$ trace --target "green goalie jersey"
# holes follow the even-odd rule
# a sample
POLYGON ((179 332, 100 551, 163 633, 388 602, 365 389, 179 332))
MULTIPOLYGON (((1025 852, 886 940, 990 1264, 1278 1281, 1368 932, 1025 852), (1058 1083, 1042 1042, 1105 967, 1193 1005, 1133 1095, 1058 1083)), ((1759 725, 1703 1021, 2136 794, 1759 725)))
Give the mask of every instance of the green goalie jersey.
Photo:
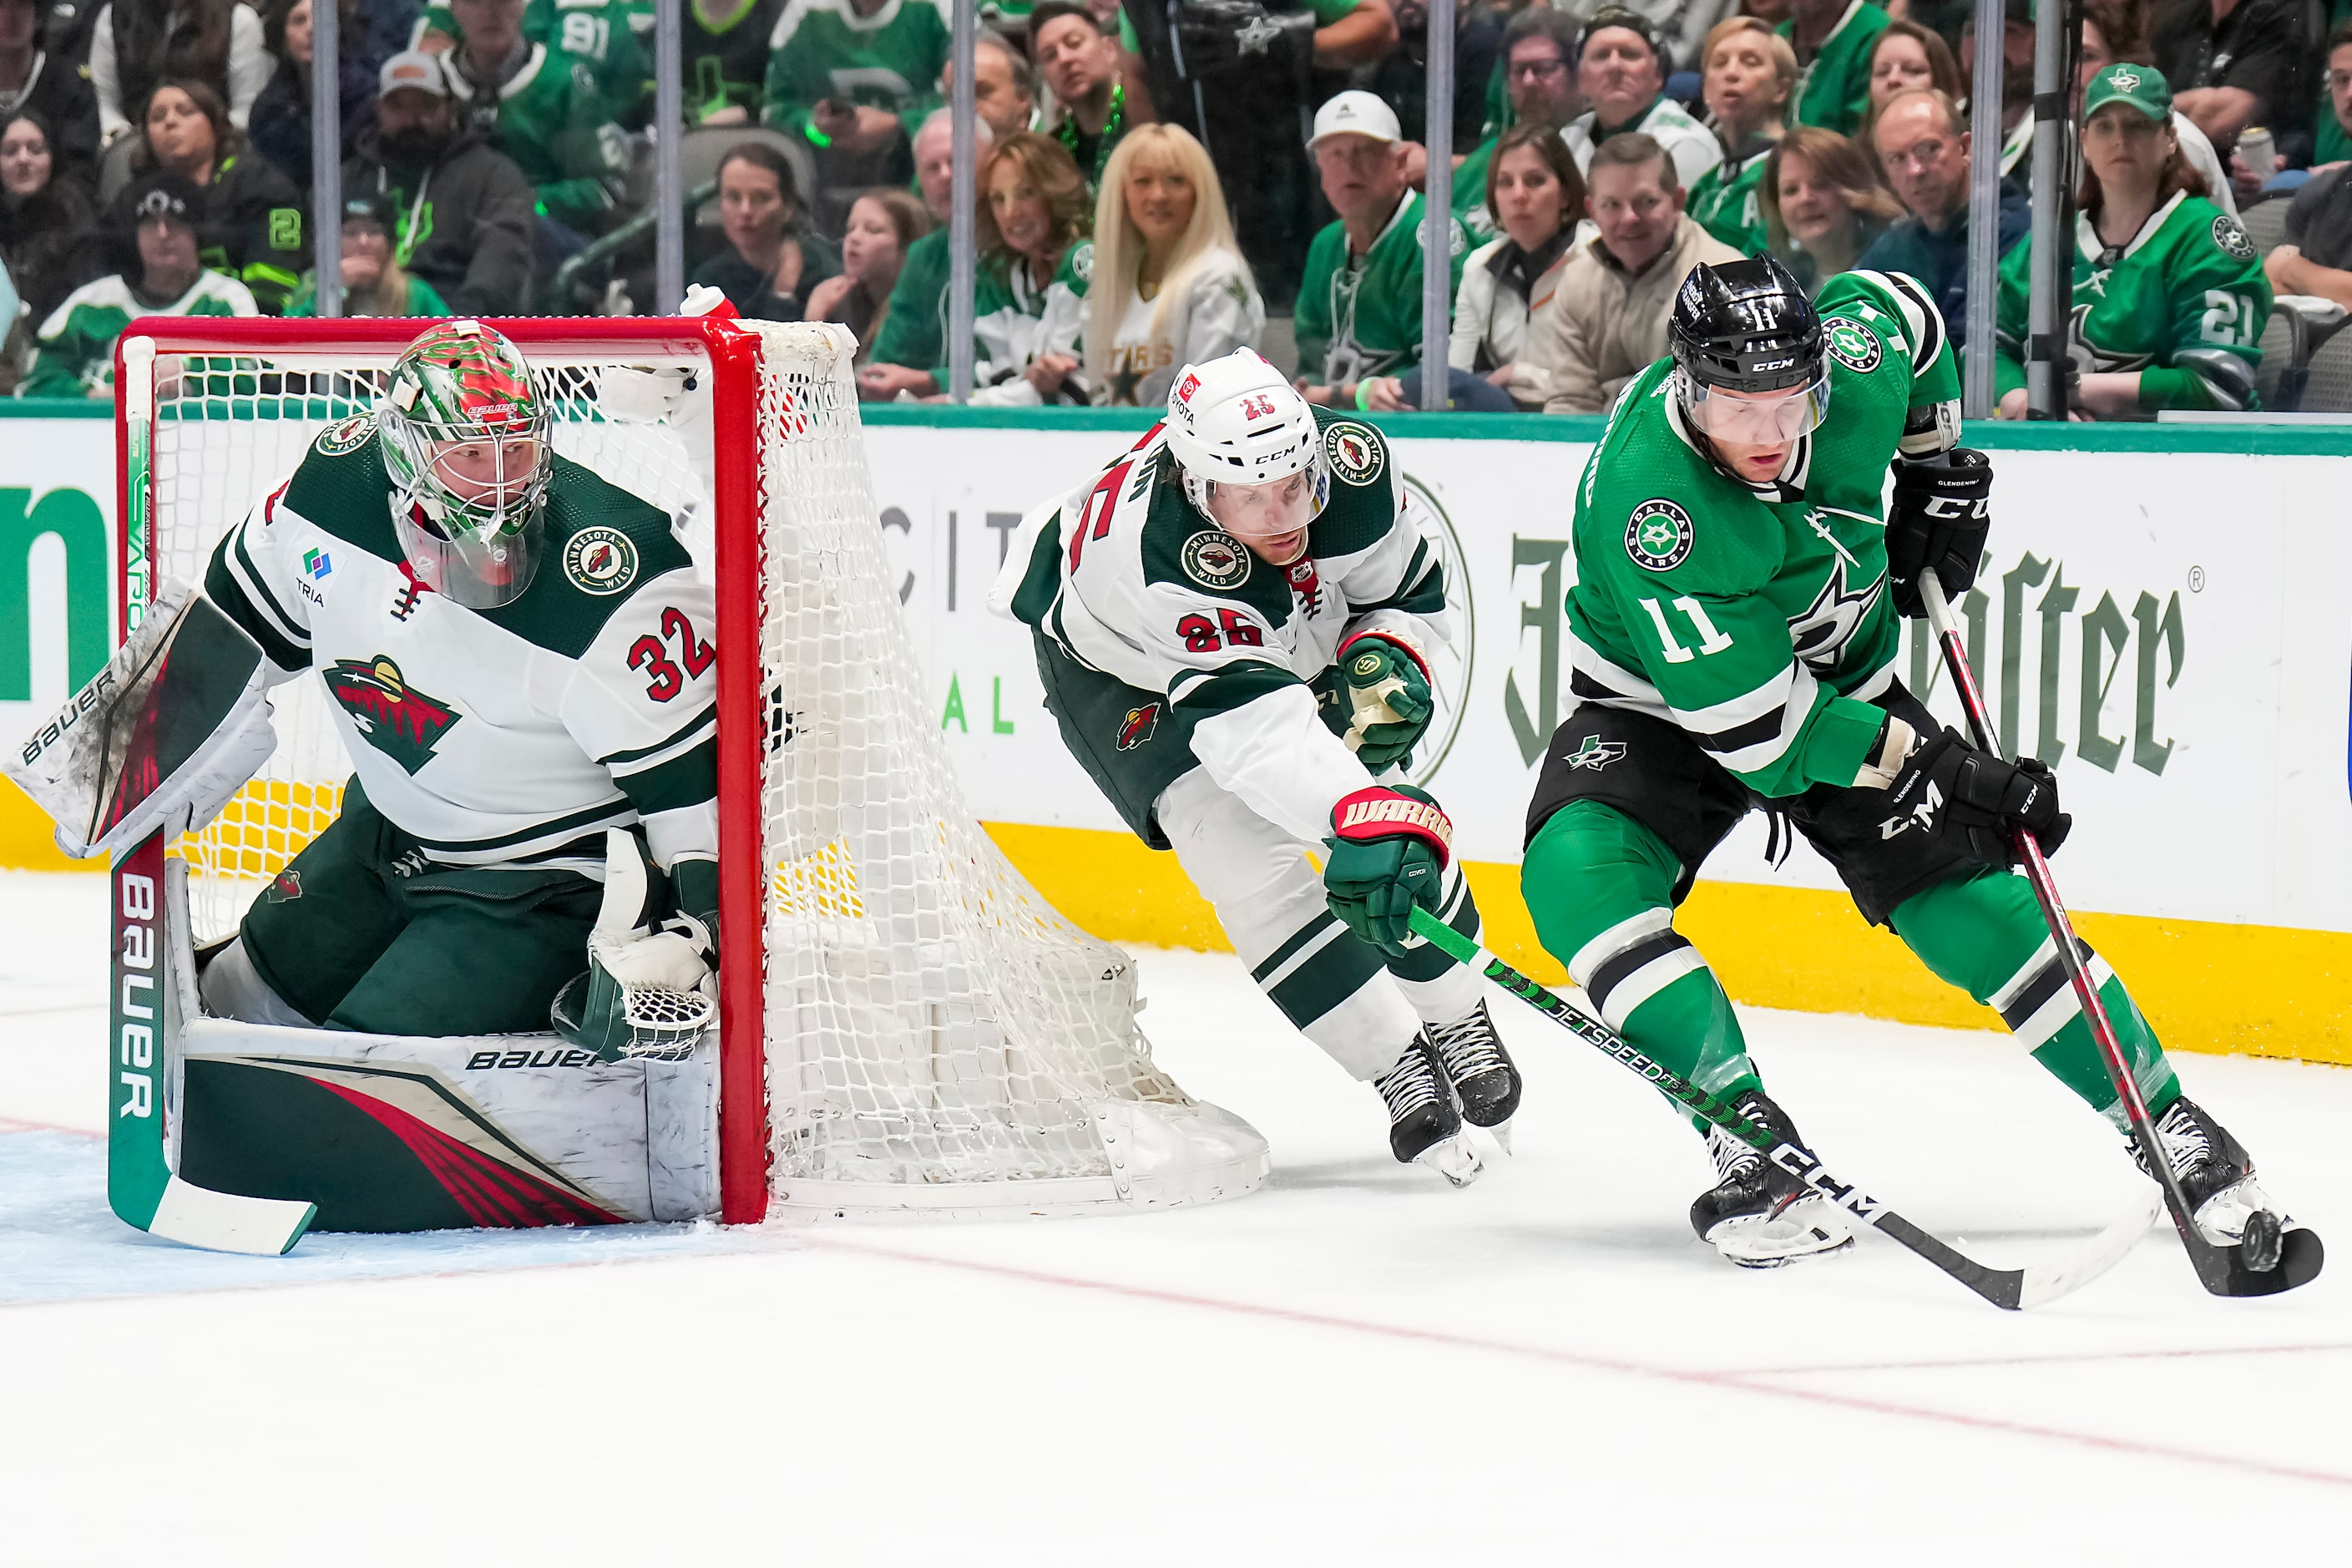
POLYGON ((1581 700, 1647 713, 1688 731, 1708 753, 1761 795, 1790 796, 1819 783, 1852 784, 1885 716, 1869 702, 1894 684, 1901 626, 1886 594, 1882 490, 1892 460, 1946 449, 1957 439, 1958 374, 1942 321, 1927 293, 1905 276, 1853 271, 1835 278, 1816 300, 1826 332, 1831 395, 1825 422, 1798 444, 1780 479, 1758 488, 1730 478, 1697 448, 1671 395, 1672 360, 1661 359, 1628 385, 1580 483, 1573 534, 1579 579, 1568 599, 1573 692, 1581 700))
MULTIPOLYGON (((2088 216, 2077 216, 2069 353, 2086 374, 2139 372, 2139 407, 2149 416, 2164 408, 2259 407, 2252 387, 2273 294, 2255 245, 2239 222, 2208 200, 2177 192, 2124 247, 2105 247, 2088 216), (2243 365, 2181 363, 2181 354, 2211 349, 2243 365)), ((2026 385, 2022 350, 2027 331, 2032 243, 2030 239, 2011 248, 2001 266, 1997 325, 1996 396, 2026 385)))

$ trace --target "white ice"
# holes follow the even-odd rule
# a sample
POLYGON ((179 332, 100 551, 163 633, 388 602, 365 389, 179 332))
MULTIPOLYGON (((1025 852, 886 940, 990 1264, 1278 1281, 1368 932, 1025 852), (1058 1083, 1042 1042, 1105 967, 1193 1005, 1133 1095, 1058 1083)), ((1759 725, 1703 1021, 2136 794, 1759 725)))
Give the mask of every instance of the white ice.
MULTIPOLYGON (((2352 1340, 2337 1269, 2290 1297, 2239 1302, 2205 1296, 2168 1230, 2155 1230, 2116 1272, 2047 1310, 2003 1315, 1874 1236, 1845 1256, 1767 1274, 1733 1270, 1691 1237, 1682 1213, 1706 1173, 1698 1140, 1630 1077, 1503 996, 1493 1005, 1529 1080, 1514 1157, 1462 1193, 1388 1160, 1379 1102, 1286 1029, 1229 957, 1147 953, 1148 1028, 1186 1088, 1253 1121, 1273 1143, 1276 1181, 1258 1196, 1189 1213, 1039 1223, 307 1237, 288 1259, 230 1258, 168 1247, 120 1226, 103 1204, 102 880, 0 873, 0 1563, 89 1563, 1164 1564, 1558 1563, 2063 1564, 2352 1563, 2352 1340)), ((2114 1134, 1998 1036, 1749 1010, 1750 1039, 1776 1092, 1832 1164, 1948 1237, 2006 1264, 2075 1241, 2131 1204, 2139 1184, 2114 1134)), ((2344 1246, 2352 1074, 2316 1066, 2184 1056, 2189 1088, 2256 1152, 2270 1190, 2344 1246)))

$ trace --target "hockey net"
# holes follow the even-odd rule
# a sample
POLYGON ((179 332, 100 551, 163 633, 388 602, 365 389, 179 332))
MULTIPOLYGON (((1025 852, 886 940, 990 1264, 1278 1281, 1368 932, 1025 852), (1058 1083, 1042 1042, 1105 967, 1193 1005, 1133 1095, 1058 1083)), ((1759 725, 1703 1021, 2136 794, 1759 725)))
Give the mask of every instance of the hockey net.
MULTIPOLYGON (((1017 1213, 1200 1202, 1252 1190, 1267 1168, 1264 1142, 1242 1121, 1188 1098, 1155 1064, 1137 1024, 1132 960, 1073 928, 1025 882, 972 816, 929 703, 883 554, 845 333, 824 326, 550 320, 498 323, 520 345, 554 414, 555 450, 690 522, 682 536, 719 591, 723 926, 720 1156, 724 1218, 755 1220, 773 1203, 816 1214, 1017 1213), (633 425, 606 417, 599 396, 605 366, 687 366, 711 387, 709 413, 633 425)), ((123 601, 127 624, 163 582, 199 583, 218 538, 289 476, 320 432, 369 408, 414 327, 396 322, 154 321, 126 333, 119 404, 126 479, 123 601)), ((196 942, 220 940, 338 809, 351 763, 315 676, 277 689, 278 749, 269 764, 204 832, 182 842, 196 942)))

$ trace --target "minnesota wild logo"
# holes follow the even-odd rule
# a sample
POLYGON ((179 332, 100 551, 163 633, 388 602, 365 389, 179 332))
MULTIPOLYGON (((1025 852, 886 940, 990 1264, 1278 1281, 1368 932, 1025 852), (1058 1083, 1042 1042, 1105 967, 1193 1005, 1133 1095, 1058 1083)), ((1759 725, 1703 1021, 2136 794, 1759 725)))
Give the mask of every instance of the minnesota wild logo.
POLYGON ((1876 368, 1882 359, 1882 347, 1879 339, 1861 324, 1846 320, 1832 320, 1827 323, 1826 340, 1829 354, 1858 374, 1866 374, 1876 368))
POLYGON ((1362 423, 1343 420, 1332 423, 1324 433, 1325 456, 1333 473, 1345 483, 1357 487, 1368 486, 1378 479, 1385 464, 1384 447, 1376 431, 1362 423))
POLYGON ((331 457, 345 455, 365 446, 376 431, 372 416, 362 414, 350 417, 322 431, 313 445, 321 455, 331 457))
POLYGON ((1116 742, 1116 750, 1122 752, 1133 750, 1150 740, 1155 731, 1160 709, 1160 703, 1154 701, 1129 710, 1125 713, 1116 742))
POLYGON ((1580 770, 1600 771, 1626 755, 1627 748, 1623 742, 1604 742, 1596 734, 1587 734, 1577 751, 1564 754, 1562 759, 1569 768, 1580 770))
POLYGON ((407 685, 394 661, 381 655, 372 660, 339 660, 322 675, 330 694, 345 712, 361 736, 413 776, 432 758, 438 742, 462 717, 441 701, 407 685))

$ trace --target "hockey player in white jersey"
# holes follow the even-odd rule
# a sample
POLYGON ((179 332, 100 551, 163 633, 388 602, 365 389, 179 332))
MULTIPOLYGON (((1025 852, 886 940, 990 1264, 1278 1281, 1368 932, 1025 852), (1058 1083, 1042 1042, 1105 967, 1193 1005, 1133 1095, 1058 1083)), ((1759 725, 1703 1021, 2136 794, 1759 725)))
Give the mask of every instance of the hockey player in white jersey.
POLYGON ((400 356, 376 409, 335 425, 214 552, 201 597, 258 643, 269 679, 316 670, 355 769, 338 816, 255 900, 235 942, 210 960, 200 984, 207 1012, 250 1020, 407 1036, 543 1031, 561 989, 564 1033, 608 1051, 623 1038, 614 1005, 630 984, 705 989, 717 957, 714 603, 661 510, 551 451, 550 413, 518 349, 497 331, 464 320, 432 326, 400 356), (639 907, 599 923, 611 828, 615 887, 646 889, 639 907))
POLYGON ((1334 916, 1326 896, 1366 905, 1402 926, 1415 896, 1465 934, 1478 930, 1476 909, 1426 795, 1400 781, 1432 715, 1428 659, 1454 636, 1439 553, 1376 428, 1307 405, 1261 357, 1245 349, 1177 374, 1163 421, 1062 502, 1031 513, 992 604, 1031 626, 1046 700, 1068 747, 1136 833, 1155 848, 1171 848, 1265 993, 1295 1026, 1386 1101, 1395 1158, 1426 1163, 1460 1185, 1477 1175, 1482 1159, 1464 1121, 1506 1138, 1521 1085, 1469 973, 1428 947, 1387 961, 1334 916), (1306 858, 1328 845, 1321 879, 1306 858))

